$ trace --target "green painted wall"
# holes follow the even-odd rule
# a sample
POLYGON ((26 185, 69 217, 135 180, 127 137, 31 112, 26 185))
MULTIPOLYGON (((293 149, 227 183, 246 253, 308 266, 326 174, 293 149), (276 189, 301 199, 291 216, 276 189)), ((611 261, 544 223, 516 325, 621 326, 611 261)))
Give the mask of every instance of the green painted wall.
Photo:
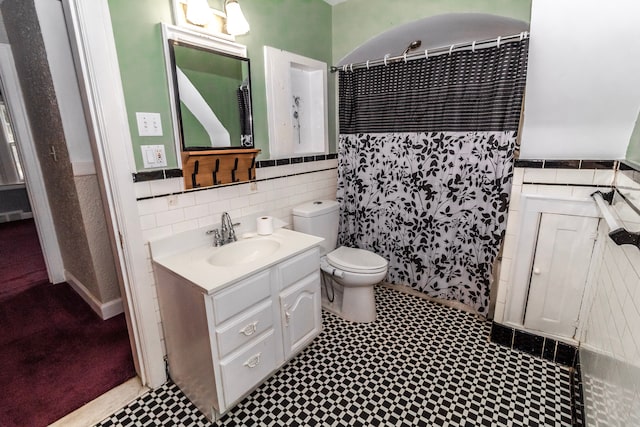
POLYGON ((640 112, 635 124, 630 140, 627 150, 626 156, 626 160, 631 162, 640 167, 640 112))
POLYGON ((333 45, 333 62, 338 61, 357 47, 379 34, 396 26, 431 16, 448 13, 485 13, 498 15, 530 22, 531 0, 404 0, 400 1, 380 0, 349 0, 333 7, 332 15, 333 19, 332 35, 333 45))
MULTIPOLYGON (((255 145, 262 150, 261 160, 269 157, 263 46, 267 45, 319 60, 331 65, 361 44, 384 31, 401 24, 426 17, 446 13, 473 12, 488 13, 530 21, 531 0, 350 0, 332 7, 322 0, 242 0, 241 5, 252 30, 246 35, 236 37, 237 42, 246 45, 251 63, 255 145)), ((171 0, 108 0, 111 14, 132 138, 137 170, 143 170, 139 145, 150 144, 165 144, 169 167, 177 167, 169 100, 159 22, 172 22, 171 0), (138 137, 135 116, 136 111, 161 113, 164 137, 138 137)), ((335 105, 335 74, 328 74, 330 151, 335 151, 336 110, 335 105)), ((222 0, 210 0, 210 6, 222 9, 222 0)))
MULTIPOLYGON (((140 146, 147 144, 165 144, 169 168, 177 166, 170 112, 170 105, 159 22, 172 23, 171 0, 108 0, 118 56, 137 169, 143 171, 140 146), (136 111, 161 113, 164 137, 137 137, 136 111)), ((255 145, 262 150, 261 159, 268 158, 269 144, 268 136, 263 46, 268 45, 331 64, 331 6, 322 0, 241 0, 242 9, 252 29, 247 35, 235 37, 237 42, 246 45, 251 63, 255 145)), ((330 76, 329 83, 330 150, 335 152, 335 141, 333 137, 335 126, 335 112, 334 81, 330 76)), ((222 9, 222 0, 210 0, 210 6, 222 9)))
POLYGON ((164 145, 167 156, 168 168, 177 167, 168 87, 159 22, 173 22, 169 0, 109 0, 109 4, 127 111, 137 170, 143 170, 143 165, 140 145, 164 145), (137 131, 136 112, 156 112, 161 114, 163 137, 139 137, 137 131))

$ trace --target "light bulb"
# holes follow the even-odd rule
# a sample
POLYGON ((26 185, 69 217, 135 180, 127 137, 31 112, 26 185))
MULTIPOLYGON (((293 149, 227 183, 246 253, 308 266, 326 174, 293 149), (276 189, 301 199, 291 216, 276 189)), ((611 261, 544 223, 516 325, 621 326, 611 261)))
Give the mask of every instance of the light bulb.
POLYGON ((212 17, 212 12, 207 0, 187 0, 186 6, 186 20, 195 25, 202 26, 206 26, 210 21, 212 17))
POLYGON ((243 13, 237 0, 227 0, 225 7, 227 17, 226 20, 226 29, 228 34, 233 35, 239 35, 246 34, 250 29, 249 23, 247 21, 243 13))

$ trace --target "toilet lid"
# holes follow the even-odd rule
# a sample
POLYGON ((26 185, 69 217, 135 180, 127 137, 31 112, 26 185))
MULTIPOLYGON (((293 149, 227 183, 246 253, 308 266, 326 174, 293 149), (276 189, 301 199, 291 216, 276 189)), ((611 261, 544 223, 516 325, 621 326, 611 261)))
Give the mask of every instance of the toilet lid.
POLYGON ((366 250, 342 246, 327 254, 327 259, 332 266, 350 272, 372 274, 382 272, 387 268, 388 262, 380 256, 370 251, 366 250))

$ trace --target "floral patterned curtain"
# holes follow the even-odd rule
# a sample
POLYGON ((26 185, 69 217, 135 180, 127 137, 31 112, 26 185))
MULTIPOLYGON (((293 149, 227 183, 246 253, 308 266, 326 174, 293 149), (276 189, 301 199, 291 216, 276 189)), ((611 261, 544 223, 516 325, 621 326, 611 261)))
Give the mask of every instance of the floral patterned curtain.
POLYGON ((340 72, 340 127, 337 199, 340 203, 340 244, 372 250, 390 261, 388 282, 407 285, 435 297, 460 301, 486 316, 489 303, 491 271, 505 231, 519 121, 525 82, 528 40, 497 47, 375 67, 340 72))

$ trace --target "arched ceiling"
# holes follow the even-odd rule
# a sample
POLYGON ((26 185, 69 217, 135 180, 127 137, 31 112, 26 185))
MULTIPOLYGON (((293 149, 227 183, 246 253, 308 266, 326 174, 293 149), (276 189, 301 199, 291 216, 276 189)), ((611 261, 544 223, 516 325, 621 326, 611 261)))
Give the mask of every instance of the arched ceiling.
POLYGON ((485 40, 518 33, 529 30, 529 23, 511 18, 488 14, 478 13, 452 13, 432 16, 404 24, 382 33, 363 44, 341 59, 337 65, 363 62, 381 58, 388 54, 392 56, 400 55, 413 40, 421 40, 422 44, 418 49, 422 50, 478 40, 485 40))

